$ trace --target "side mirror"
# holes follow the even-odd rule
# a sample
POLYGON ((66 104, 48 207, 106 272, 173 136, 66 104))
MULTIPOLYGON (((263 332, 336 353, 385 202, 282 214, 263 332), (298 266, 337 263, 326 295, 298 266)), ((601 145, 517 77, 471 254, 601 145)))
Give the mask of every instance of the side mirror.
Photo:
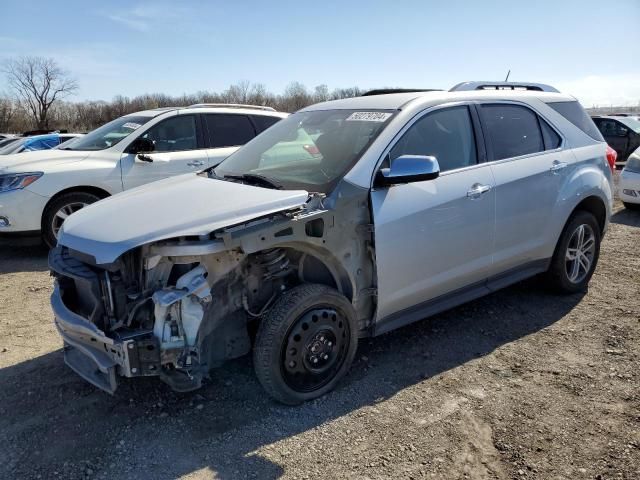
POLYGON ((439 176, 440 170, 438 162, 436 158, 432 156, 406 155, 402 155, 394 160, 390 168, 381 168, 376 175, 375 186, 387 186, 422 181, 433 180, 439 176))
POLYGON ((153 141, 147 138, 139 137, 130 144, 127 150, 128 153, 138 154, 139 153, 149 153, 155 151, 155 146, 153 141))

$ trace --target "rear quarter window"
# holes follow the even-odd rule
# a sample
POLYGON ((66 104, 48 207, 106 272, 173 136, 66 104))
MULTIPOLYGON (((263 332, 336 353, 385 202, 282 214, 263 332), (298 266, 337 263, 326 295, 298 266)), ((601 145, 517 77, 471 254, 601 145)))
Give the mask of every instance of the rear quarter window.
POLYGON ((538 117, 540 124, 545 145, 545 150, 552 150, 560 147, 562 141, 560 137, 554 129, 542 118, 538 117))
POLYGON ((252 115, 251 117, 256 127, 258 133, 262 132, 276 123, 282 119, 279 117, 274 117, 263 115, 252 115))
POLYGON ((577 101, 567 101, 565 102, 555 102, 547 103, 547 105, 592 138, 598 141, 604 142, 604 138, 592 120, 582 107, 577 101))

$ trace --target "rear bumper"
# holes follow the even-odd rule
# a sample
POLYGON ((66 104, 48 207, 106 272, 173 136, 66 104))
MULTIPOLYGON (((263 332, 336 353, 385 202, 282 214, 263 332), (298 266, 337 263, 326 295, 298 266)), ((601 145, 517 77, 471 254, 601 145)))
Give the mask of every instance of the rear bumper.
POLYGON ((131 376, 130 362, 126 353, 128 348, 127 344, 132 342, 118 342, 108 337, 94 325, 70 310, 64 305, 60 289, 56 281, 51 300, 51 304, 54 315, 54 322, 64 342, 64 358, 67 365, 83 378, 97 387, 109 393, 114 393, 117 387, 117 374, 131 376))

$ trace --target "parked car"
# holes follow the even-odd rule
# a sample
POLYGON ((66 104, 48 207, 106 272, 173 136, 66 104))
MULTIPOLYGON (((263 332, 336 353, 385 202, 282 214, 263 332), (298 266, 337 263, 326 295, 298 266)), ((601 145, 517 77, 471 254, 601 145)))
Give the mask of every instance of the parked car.
POLYGON ((634 118, 629 116, 624 117, 620 116, 595 116, 593 120, 607 142, 617 153, 617 157, 616 166, 623 167, 625 164, 629 155, 640 146, 640 122, 634 118))
POLYGON ((637 120, 640 120, 640 113, 612 113, 608 115, 611 116, 630 117, 637 120))
POLYGON ((171 176, 200 170, 216 165, 243 144, 287 115, 266 107, 227 105, 195 105, 187 108, 164 108, 140 112, 119 118, 70 143, 53 150, 23 153, 0 158, 0 235, 33 233, 40 234, 49 246, 55 245, 59 228, 67 217, 78 210, 105 197, 140 185, 171 176))
POLYGON ((18 137, 4 146, 0 146, 0 155, 9 155, 19 153, 46 150, 54 148, 68 141, 82 136, 84 134, 68 133, 63 134, 57 133, 50 133, 52 134, 39 135, 24 137, 18 137))
POLYGON ((606 159, 606 142, 576 99, 545 85, 500 84, 519 88, 486 90, 487 82, 466 82, 447 92, 415 92, 366 96, 311 105, 276 124, 214 168, 161 181, 109 198, 72 215, 62 227, 57 247, 50 252, 49 265, 57 279, 51 299, 57 328, 65 343, 65 362, 86 380, 110 393, 116 389, 119 377, 158 376, 176 390, 195 390, 209 370, 253 350, 255 373, 268 394, 285 404, 296 404, 329 392, 350 367, 359 338, 378 335, 476 298, 536 274, 545 273, 549 285, 561 292, 574 293, 585 289, 593 273, 612 208, 612 174, 606 159), (290 153, 292 141, 315 149, 298 148, 298 159, 290 153))
POLYGON ((0 140, 0 149, 20 139, 20 137, 14 136, 12 137, 8 137, 1 139, 0 140))
POLYGON ((619 185, 619 196, 626 208, 636 210, 640 209, 640 148, 638 148, 629 156, 625 166, 620 174, 619 185))

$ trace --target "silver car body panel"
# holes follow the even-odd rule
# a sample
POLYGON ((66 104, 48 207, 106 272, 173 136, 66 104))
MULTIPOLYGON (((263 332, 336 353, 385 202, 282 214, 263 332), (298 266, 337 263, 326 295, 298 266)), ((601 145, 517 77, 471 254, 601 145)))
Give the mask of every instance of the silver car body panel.
POLYGON ((378 302, 377 319, 381 319, 399 311, 439 296, 468 284, 484 280, 490 274, 495 236, 495 192, 491 190, 477 199, 472 200, 465 195, 473 184, 493 185, 494 181, 490 166, 485 163, 456 172, 446 172, 433 181, 415 182, 372 191, 371 198, 375 229, 376 256, 378 276, 378 302))
POLYGON ((78 211, 65 222, 60 234, 59 243, 68 247, 94 256, 96 264, 111 263, 126 251, 141 245, 173 237, 206 235, 217 229, 276 212, 290 209, 304 205, 308 198, 307 191, 288 191, 268 189, 211 179, 192 173, 163 180, 121 193, 78 211))
MULTIPOLYGON (((436 180, 400 185, 371 193, 378 273, 379 294, 375 323, 380 328, 392 316, 435 299, 526 265, 543 265, 551 257, 563 227, 572 211, 585 198, 594 194, 603 200, 609 217, 612 206, 611 173, 605 161, 605 144, 597 142, 548 106, 545 101, 574 101, 568 96, 557 94, 463 92, 474 103, 514 103, 528 107, 546 119, 561 135, 562 143, 559 149, 485 163, 444 173, 436 180), (490 185, 491 212, 464 196, 473 184, 490 185), (566 167, 556 171, 555 163, 566 167)), ((391 121, 403 124, 401 128, 386 128, 358 164, 344 177, 356 183, 372 187, 375 174, 387 153, 413 122, 435 109, 467 103, 463 97, 452 102, 451 93, 444 95, 448 101, 440 101, 441 92, 428 92, 402 106, 402 111, 391 121)))

